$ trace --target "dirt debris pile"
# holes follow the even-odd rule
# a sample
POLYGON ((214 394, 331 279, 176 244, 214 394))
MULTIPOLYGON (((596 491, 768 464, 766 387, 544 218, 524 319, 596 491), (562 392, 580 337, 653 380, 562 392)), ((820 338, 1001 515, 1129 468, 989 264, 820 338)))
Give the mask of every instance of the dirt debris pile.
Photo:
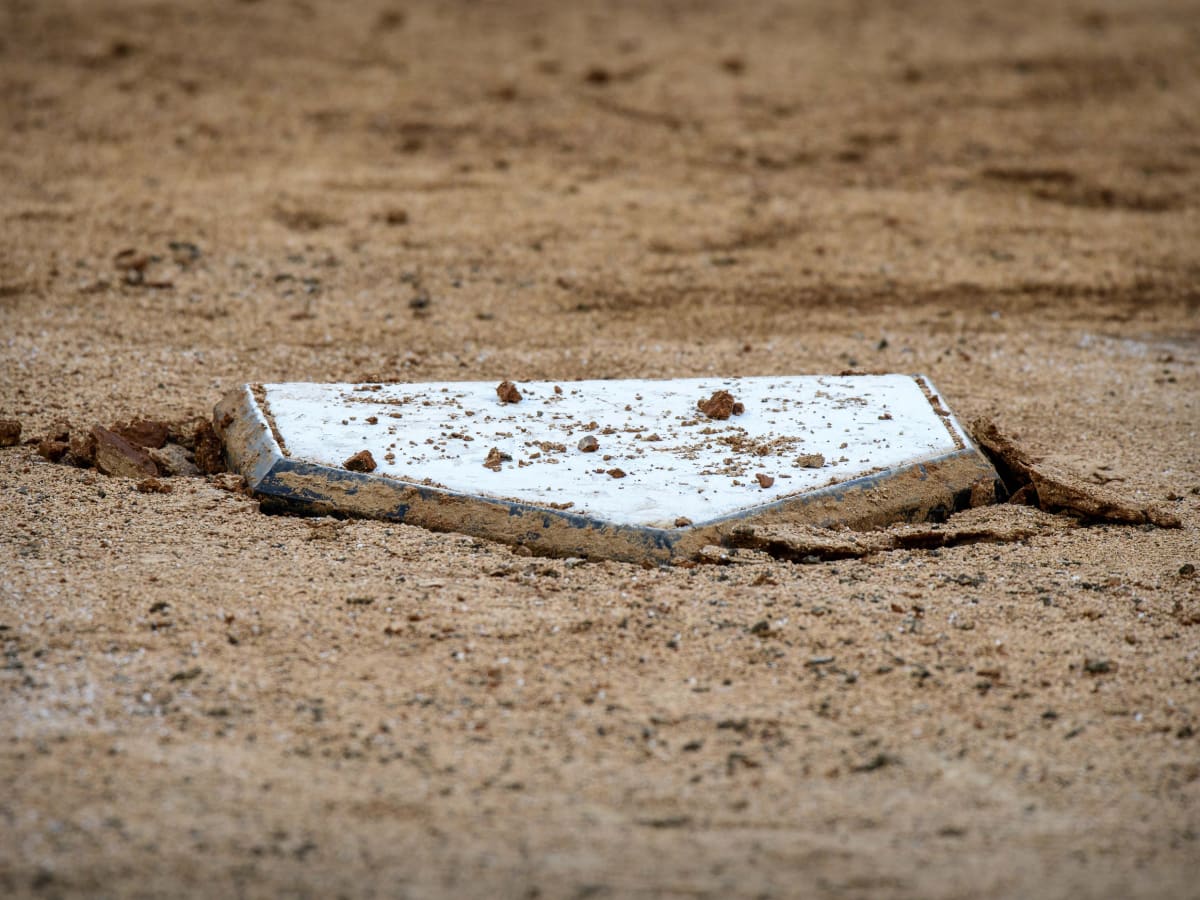
POLYGON ((1091 484, 1064 468, 1035 458, 988 418, 974 419, 970 428, 973 438, 994 464, 1003 482, 1005 503, 969 509, 956 514, 946 522, 894 526, 885 530, 860 532, 812 526, 737 526, 725 540, 731 548, 759 551, 778 559, 806 563, 858 558, 895 550, 927 550, 977 543, 1011 543, 1088 524, 1104 523, 1166 528, 1181 528, 1180 518, 1160 504, 1141 504, 1105 487, 1091 484))
POLYGON ((1010 503, 1034 506, 1047 512, 1060 512, 1078 517, 1086 521, 1134 525, 1146 524, 1166 528, 1181 528, 1180 518, 1161 505, 1141 503, 1106 487, 1087 483, 1082 477, 1058 465, 1036 458, 1017 444, 1013 438, 1001 431, 994 421, 984 416, 972 421, 969 430, 976 443, 991 460, 1002 480, 1010 503))
MULTIPOLYGON (((167 493, 170 487, 157 479, 221 474, 226 471, 222 442, 207 419, 197 418, 176 422, 142 418, 103 426, 77 427, 64 424, 56 425, 42 437, 25 440, 41 456, 52 463, 93 469, 106 476, 151 481, 149 491, 167 493)), ((19 444, 20 422, 14 422, 9 430, 0 429, 0 437, 13 434, 17 439, 4 446, 19 444)))
POLYGON ((843 528, 835 529, 812 526, 738 526, 730 533, 727 543, 737 549, 761 551, 774 558, 803 563, 859 558, 895 550, 926 550, 980 543, 1010 543, 1022 541, 1040 534, 1064 530, 1075 525, 1071 521, 1025 506, 1002 505, 963 510, 944 523, 925 523, 895 526, 886 530, 859 532, 843 528))

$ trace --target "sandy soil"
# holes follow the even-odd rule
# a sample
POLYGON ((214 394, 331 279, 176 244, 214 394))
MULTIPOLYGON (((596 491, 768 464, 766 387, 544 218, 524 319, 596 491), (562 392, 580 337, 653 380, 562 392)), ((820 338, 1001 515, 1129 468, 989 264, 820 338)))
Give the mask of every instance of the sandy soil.
POLYGON ((1200 6, 1190 2, 665 4, 7 1, 0 11, 0 418, 20 419, 27 439, 140 414, 174 421, 206 413, 226 389, 249 380, 513 379, 892 370, 928 372, 961 418, 991 414, 1027 448, 1140 501, 1167 503, 1183 528, 1099 526, 1009 506, 1027 538, 802 566, 767 559, 687 570, 527 559, 489 542, 378 522, 327 523, 266 515, 222 478, 174 478, 171 494, 43 460, 27 444, 0 452, 0 891, 10 896, 461 896, 1196 897, 1200 858, 1200 616, 1200 536, 1200 6), (133 277, 113 263, 124 249, 159 257, 133 277))

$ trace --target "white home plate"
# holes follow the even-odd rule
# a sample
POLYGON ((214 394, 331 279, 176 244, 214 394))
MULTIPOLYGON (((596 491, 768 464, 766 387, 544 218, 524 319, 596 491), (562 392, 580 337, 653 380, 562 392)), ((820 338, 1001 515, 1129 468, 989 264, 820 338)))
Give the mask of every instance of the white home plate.
POLYGON ((990 499, 996 475, 922 377, 885 375, 517 383, 517 397, 494 382, 395 384, 276 384, 241 388, 220 403, 215 417, 232 465, 267 502, 304 511, 367 515, 520 543, 543 553, 635 559, 690 556, 705 544, 722 542, 734 525, 749 522, 868 525, 929 517, 990 499))

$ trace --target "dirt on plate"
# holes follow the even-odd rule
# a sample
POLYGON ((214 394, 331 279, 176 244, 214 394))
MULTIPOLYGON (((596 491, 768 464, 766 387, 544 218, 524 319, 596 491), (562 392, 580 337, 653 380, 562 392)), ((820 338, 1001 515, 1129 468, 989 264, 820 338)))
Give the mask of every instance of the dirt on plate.
MULTIPOLYGON (((239 2, 13 0, 0 9, 0 852, 4 896, 825 897, 1190 897, 1200 857, 1200 120, 1200 10, 1194 2, 835 3, 239 2), (872 533, 781 528, 742 534, 687 565, 660 567, 526 556, 503 545, 396 524, 268 515, 224 467, 209 419, 216 400, 241 383, 548 380, 830 373, 919 372, 960 422, 988 419, 1016 450, 1018 502, 872 533)), ((798 443, 798 466, 821 463, 798 443)))

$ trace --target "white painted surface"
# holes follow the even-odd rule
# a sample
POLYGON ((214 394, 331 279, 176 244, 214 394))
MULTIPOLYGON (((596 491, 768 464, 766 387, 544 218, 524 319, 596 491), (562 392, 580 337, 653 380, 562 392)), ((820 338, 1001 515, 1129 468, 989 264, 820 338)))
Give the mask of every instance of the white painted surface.
POLYGON ((698 524, 866 474, 937 457, 955 450, 957 427, 950 417, 937 414, 913 377, 903 375, 725 378, 561 382, 559 395, 553 382, 518 382, 522 403, 501 404, 494 382, 387 384, 376 390, 361 384, 267 384, 268 409, 292 459, 339 467, 350 456, 367 448, 379 465, 374 473, 416 483, 432 483, 455 492, 516 500, 536 505, 572 503, 570 510, 616 523, 671 527, 680 516, 698 524), (746 411, 727 420, 709 420, 696 405, 719 389, 728 390, 746 411), (497 472, 483 466, 493 446, 513 458, 497 472), (801 454, 822 454, 827 462, 819 469, 800 467, 794 462, 801 454), (588 433, 599 439, 598 452, 581 453, 577 443, 588 433), (763 489, 755 477, 760 472, 776 480, 763 489), (606 470, 623 469, 625 477, 613 478, 606 470))

